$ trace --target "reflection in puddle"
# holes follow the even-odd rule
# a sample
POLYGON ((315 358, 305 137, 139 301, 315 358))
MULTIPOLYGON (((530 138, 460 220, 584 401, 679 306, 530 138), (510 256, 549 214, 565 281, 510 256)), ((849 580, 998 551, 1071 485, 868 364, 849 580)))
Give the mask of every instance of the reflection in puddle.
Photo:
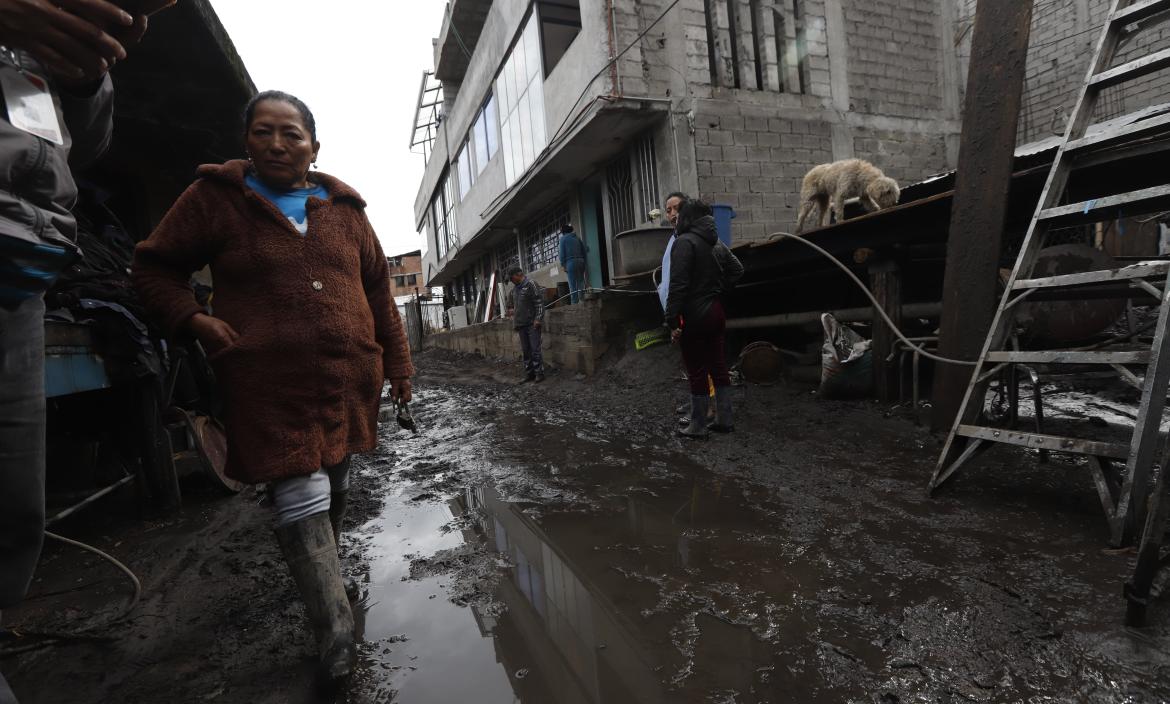
POLYGON ((488 487, 474 487, 448 502, 412 502, 399 494, 388 498, 382 531, 372 536, 370 603, 365 621, 365 641, 377 644, 374 656, 402 702, 562 702, 769 701, 777 684, 773 649, 760 635, 778 635, 781 609, 764 598, 763 586, 792 588, 783 577, 759 578, 770 573, 771 541, 755 532, 741 496, 718 482, 704 488, 696 481, 675 489, 631 490, 612 512, 546 514, 538 521, 488 487), (411 564, 440 562, 453 555, 465 562, 482 562, 478 574, 493 573, 491 598, 470 599, 470 609, 454 605, 448 597, 468 593, 467 574, 411 575, 411 564), (405 633, 406 642, 386 642, 405 633), (444 526, 457 525, 461 530, 444 532, 444 526))

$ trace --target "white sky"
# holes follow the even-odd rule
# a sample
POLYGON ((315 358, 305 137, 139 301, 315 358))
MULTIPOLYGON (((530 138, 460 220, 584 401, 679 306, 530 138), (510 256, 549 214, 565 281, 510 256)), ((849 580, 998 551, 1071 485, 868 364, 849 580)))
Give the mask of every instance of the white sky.
POLYGON ((388 256, 418 249, 424 244, 415 230, 413 204, 425 164, 422 155, 409 152, 409 137, 422 71, 433 68, 432 38, 440 33, 445 0, 312 0, 210 0, 259 90, 279 89, 303 99, 314 113, 321 148, 317 165, 357 189, 368 203, 367 212, 388 256))

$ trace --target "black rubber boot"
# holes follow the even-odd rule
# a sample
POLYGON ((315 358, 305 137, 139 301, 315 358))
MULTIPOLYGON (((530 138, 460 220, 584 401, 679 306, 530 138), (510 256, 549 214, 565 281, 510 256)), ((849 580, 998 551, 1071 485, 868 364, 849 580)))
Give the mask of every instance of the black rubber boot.
POLYGON ((353 615, 343 587, 336 545, 328 513, 322 512, 274 531, 292 575, 299 589, 317 643, 319 655, 318 676, 322 684, 329 685, 336 684, 351 676, 356 659, 353 615))
MULTIPOLYGON (((688 426, 691 422, 690 413, 690 402, 679 406, 677 410, 680 416, 677 420, 677 424, 680 428, 688 426)), ((715 423, 716 419, 715 412, 715 404, 709 403, 708 410, 705 422, 709 430, 711 424, 715 423)))
POLYGON ((545 379, 545 375, 543 371, 536 373, 533 380, 536 383, 542 383, 545 379))
POLYGON ((720 433, 729 433, 734 431, 734 426, 732 406, 732 389, 729 385, 724 387, 716 387, 715 392, 715 418, 713 423, 708 426, 709 431, 720 433))
MULTIPOLYGON (((340 540, 344 518, 347 510, 348 498, 348 491, 331 492, 330 500, 329 519, 340 559, 340 540)), ((351 577, 343 575, 343 583, 347 597, 351 602, 359 599, 361 595, 361 588, 359 583, 351 577)))
POLYGON ((704 393, 700 395, 692 395, 691 400, 691 410, 690 423, 684 428, 682 428, 677 431, 679 435, 694 439, 703 439, 707 437, 708 433, 707 429, 708 395, 704 393))

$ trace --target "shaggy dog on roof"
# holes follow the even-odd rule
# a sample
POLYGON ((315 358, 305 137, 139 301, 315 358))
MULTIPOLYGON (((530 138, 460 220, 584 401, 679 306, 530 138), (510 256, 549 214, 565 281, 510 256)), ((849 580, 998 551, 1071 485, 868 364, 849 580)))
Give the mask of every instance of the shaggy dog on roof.
POLYGON ((801 208, 796 228, 797 233, 801 232, 806 221, 815 207, 819 209, 819 227, 829 225, 830 211, 838 222, 844 221, 844 200, 857 197, 867 213, 897 205, 900 193, 898 184, 869 162, 857 159, 848 159, 814 167, 804 177, 800 193, 801 208))

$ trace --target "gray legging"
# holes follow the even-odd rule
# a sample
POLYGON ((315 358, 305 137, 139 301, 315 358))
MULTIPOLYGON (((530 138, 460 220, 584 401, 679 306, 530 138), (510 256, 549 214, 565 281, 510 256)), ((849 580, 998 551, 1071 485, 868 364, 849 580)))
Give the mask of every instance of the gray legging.
POLYGON ((324 468, 310 474, 273 482, 269 487, 276 512, 276 527, 282 527, 297 522, 317 513, 329 511, 331 501, 331 494, 349 490, 350 457, 348 455, 343 461, 336 465, 324 468))
POLYGON ((14 311, 0 308, 0 609, 14 605, 24 598, 40 553, 44 532, 45 430, 44 348, 44 301, 40 295, 19 305, 14 311))

